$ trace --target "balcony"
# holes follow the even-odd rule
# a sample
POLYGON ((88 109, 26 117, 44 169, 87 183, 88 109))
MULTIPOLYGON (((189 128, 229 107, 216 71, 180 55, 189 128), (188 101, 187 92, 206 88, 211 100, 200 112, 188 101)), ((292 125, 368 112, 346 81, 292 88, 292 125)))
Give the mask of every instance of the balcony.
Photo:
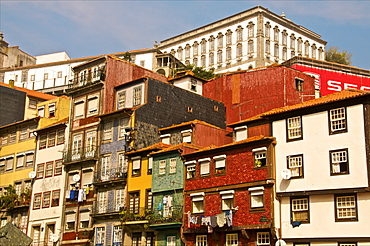
POLYGON ((68 89, 70 91, 74 91, 72 90, 77 89, 83 87, 87 87, 91 85, 105 81, 105 74, 104 72, 99 70, 100 71, 85 74, 83 75, 75 76, 72 83, 70 83, 68 89))
POLYGON ((125 209, 120 212, 120 218, 123 223, 127 225, 132 224, 144 223, 148 223, 148 219, 153 215, 153 211, 150 209, 143 207, 137 207, 135 208, 131 208, 125 209))
POLYGON ((176 205, 170 208, 165 208, 160 212, 163 214, 153 214, 146 216, 149 221, 150 227, 161 226, 164 224, 168 225, 171 224, 182 224, 182 220, 183 206, 181 205, 176 205))
POLYGON ((110 181, 112 181, 116 180, 121 181, 126 180, 127 176, 127 168, 122 167, 124 168, 118 167, 120 168, 114 167, 116 168, 112 168, 98 171, 94 173, 94 184, 110 181))
POLYGON ((92 210, 91 216, 94 217, 99 217, 110 216, 114 215, 115 218, 118 218, 118 213, 123 211, 123 207, 118 204, 117 206, 115 199, 111 199, 107 201, 109 202, 103 203, 98 202, 100 201, 95 202, 95 203, 92 210))
POLYGON ((94 146, 88 146, 90 147, 80 148, 69 150, 63 153, 63 163, 66 164, 71 164, 77 162, 92 160, 96 160, 98 159, 98 155, 97 148, 94 146))

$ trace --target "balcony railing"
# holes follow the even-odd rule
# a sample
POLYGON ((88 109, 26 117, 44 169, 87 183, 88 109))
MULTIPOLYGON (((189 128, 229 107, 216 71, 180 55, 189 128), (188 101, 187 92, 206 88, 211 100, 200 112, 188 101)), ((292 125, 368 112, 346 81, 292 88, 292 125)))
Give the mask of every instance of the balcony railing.
POLYGON ((183 209, 182 205, 176 205, 170 208, 166 208, 164 207, 160 214, 158 213, 154 214, 154 213, 147 216, 147 220, 148 219, 150 224, 158 224, 167 223, 180 222, 182 221, 182 217, 183 209))
POLYGON ((67 89, 72 89, 84 86, 91 84, 97 83, 105 80, 105 73, 99 70, 95 74, 94 72, 83 75, 75 76, 73 80, 73 83, 69 84, 69 88, 67 89))
POLYGON ((118 167, 120 168, 115 167, 115 168, 106 169, 98 171, 94 173, 94 182, 102 182, 114 180, 119 180, 126 179, 127 177, 127 167, 118 167))
POLYGON ((98 158, 98 154, 97 149, 95 146, 89 146, 89 147, 74 149, 64 152, 63 156, 63 160, 65 164, 67 163, 81 161, 92 159, 96 159, 98 158))
POLYGON ((106 203, 101 204, 98 200, 93 207, 92 216, 97 216, 106 214, 117 213, 123 211, 123 206, 117 205, 115 200, 111 199, 106 203))
POLYGON ((154 212, 150 209, 143 207, 135 207, 133 208, 127 208, 121 211, 120 214, 120 218, 122 222, 137 221, 144 221, 148 220, 153 213, 154 212))

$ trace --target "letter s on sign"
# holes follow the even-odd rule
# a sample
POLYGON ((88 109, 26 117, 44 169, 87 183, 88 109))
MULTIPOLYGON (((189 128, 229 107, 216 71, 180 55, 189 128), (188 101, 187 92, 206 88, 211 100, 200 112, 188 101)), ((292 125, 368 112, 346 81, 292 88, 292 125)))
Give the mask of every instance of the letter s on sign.
POLYGON ((329 80, 327 83, 328 87, 327 89, 330 90, 336 91, 340 91, 342 90, 341 83, 342 82, 334 81, 329 80))

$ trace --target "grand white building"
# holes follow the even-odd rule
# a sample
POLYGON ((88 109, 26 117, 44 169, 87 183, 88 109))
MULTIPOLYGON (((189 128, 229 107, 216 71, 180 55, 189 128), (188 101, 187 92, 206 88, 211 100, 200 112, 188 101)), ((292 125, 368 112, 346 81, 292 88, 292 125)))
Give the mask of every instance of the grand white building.
POLYGON ((242 70, 270 65, 276 63, 280 63, 296 56, 303 56, 321 60, 325 60, 325 46, 327 42, 321 39, 321 36, 306 28, 297 24, 286 18, 284 14, 280 16, 260 6, 253 8, 173 37, 167 39, 160 42, 157 47, 164 53, 171 53, 179 60, 184 63, 206 68, 215 68, 215 72, 220 73, 231 71, 242 70))

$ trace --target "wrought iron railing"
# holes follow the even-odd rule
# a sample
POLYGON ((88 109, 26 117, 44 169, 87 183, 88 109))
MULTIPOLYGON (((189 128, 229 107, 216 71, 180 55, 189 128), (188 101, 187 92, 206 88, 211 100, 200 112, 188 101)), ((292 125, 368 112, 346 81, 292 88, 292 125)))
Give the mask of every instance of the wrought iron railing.
POLYGON ((114 168, 109 168, 111 169, 105 168, 100 168, 100 170, 95 172, 94 175, 94 181, 97 182, 104 182, 106 181, 126 179, 127 177, 127 167, 116 167, 114 168))
POLYGON ((150 224, 160 224, 165 223, 180 222, 182 221, 183 207, 182 205, 174 205, 173 207, 165 208, 164 208, 160 211, 156 211, 156 212, 146 217, 148 219, 150 224))
POLYGON ((91 159, 96 159, 98 158, 98 154, 97 149, 95 146, 89 146, 89 147, 73 149, 71 150, 65 151, 63 155, 63 160, 64 164, 77 161, 81 161, 91 159))
POLYGON ((97 83, 105 80, 105 73, 102 71, 101 70, 94 72, 85 74, 83 75, 74 76, 73 83, 69 84, 69 88, 67 89, 79 88, 77 87, 85 86, 91 84, 97 83))

